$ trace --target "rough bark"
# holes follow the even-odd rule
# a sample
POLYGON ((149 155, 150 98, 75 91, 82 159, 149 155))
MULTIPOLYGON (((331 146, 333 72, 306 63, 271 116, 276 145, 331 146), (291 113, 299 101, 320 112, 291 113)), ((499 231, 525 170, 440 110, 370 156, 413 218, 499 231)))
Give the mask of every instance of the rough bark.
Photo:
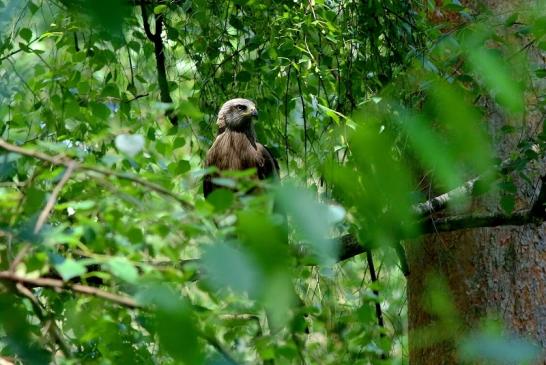
MULTIPOLYGON (((460 335, 477 328, 485 318, 493 316, 501 319, 509 330, 516 334, 532 340, 546 351, 546 222, 516 226, 509 225, 490 228, 479 228, 450 232, 430 233, 419 242, 411 242, 407 247, 409 265, 412 270, 408 278, 408 297, 410 364, 415 365, 438 364, 458 364, 462 362, 457 356, 456 339, 460 335), (453 330, 457 333, 449 333, 438 336, 424 336, 430 329, 442 327, 440 316, 431 314, 426 302, 427 285, 433 277, 444 279, 455 306, 458 326, 453 330)), ((514 150, 521 136, 536 133, 543 117, 538 112, 529 109, 520 134, 513 138, 506 138, 499 130, 507 122, 494 103, 486 98, 483 105, 489 114, 490 128, 499 156, 506 157, 514 150)), ((518 188, 516 209, 529 208, 538 191, 516 177, 515 181, 518 188)), ((500 213, 498 196, 490 194, 473 203, 472 212, 500 213)), ((500 16, 517 4, 507 1, 480 1, 489 6, 492 11, 500 16)), ((545 172, 545 165, 543 161, 532 168, 536 177, 545 172)), ((535 2, 528 0, 527 5, 535 2)))

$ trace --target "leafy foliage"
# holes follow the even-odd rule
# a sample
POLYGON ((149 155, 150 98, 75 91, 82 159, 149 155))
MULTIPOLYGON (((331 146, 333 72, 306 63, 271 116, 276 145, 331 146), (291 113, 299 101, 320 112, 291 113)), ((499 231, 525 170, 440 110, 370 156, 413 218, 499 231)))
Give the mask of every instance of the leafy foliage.
MULTIPOLYGON (((282 363, 406 363, 405 295, 394 244, 421 231, 412 204, 425 199, 427 191, 444 192, 497 165, 493 135, 480 101, 491 98, 513 123, 502 127, 505 134, 525 130, 520 121, 530 97, 544 113, 544 97, 533 94, 544 70, 527 59, 525 50, 514 48, 523 38, 544 49, 544 14, 523 9, 503 21, 477 14, 455 1, 439 7, 427 2, 329 0, 301 1, 152 1, 0 0, 0 137, 10 144, 0 150, 0 261, 1 269, 26 278, 49 278, 66 283, 65 290, 52 290, 51 286, 2 281, 0 289, 0 353, 26 363, 80 363, 282 363), (283 186, 251 180, 252 171, 229 172, 214 181, 223 187, 206 200, 201 197, 202 160, 214 137, 216 112, 225 100, 238 96, 254 99, 261 113, 256 132, 282 164, 283 186), (353 234, 365 249, 373 248, 380 278, 372 281, 366 271, 368 262, 361 256, 338 264, 341 235, 353 234), (377 303, 384 312, 385 323, 378 324, 377 303), (77 284, 93 289, 90 296, 77 290, 77 284), (246 194, 256 186, 272 193, 246 194), (116 295, 96 295, 95 288, 116 295), (287 231, 282 215, 290 217, 287 231)), ((543 134, 521 141, 510 162, 523 177, 526 165, 543 157, 546 138, 543 134)), ((501 205, 508 213, 514 209, 514 187, 509 180, 500 183, 501 205)), ((472 334, 488 346, 488 354, 505 345, 502 339, 472 334)), ((515 361, 536 355, 519 341, 515 361)), ((461 344, 464 359, 478 359, 474 345, 461 344)))

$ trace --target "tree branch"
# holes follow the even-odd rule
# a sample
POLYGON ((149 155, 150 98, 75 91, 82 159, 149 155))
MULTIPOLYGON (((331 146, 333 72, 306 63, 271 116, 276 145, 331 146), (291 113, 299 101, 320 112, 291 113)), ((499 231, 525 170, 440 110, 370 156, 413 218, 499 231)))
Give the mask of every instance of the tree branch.
POLYGON ((525 211, 516 212, 510 215, 500 214, 472 214, 457 216, 435 220, 431 219, 426 220, 422 225, 421 234, 427 234, 437 232, 449 232, 464 229, 480 228, 504 226, 508 225, 517 226, 543 222, 544 218, 534 214, 531 210, 523 210, 525 211))
MULTIPOLYGON (((141 8, 144 30, 148 38, 154 45, 154 53, 156 61, 157 77, 158 84, 160 91, 160 102, 172 104, 173 101, 170 95, 166 71, 164 46, 163 41, 161 36, 163 28, 163 14, 154 14, 155 24, 155 33, 151 32, 150 26, 148 18, 147 5, 141 2, 141 8)), ((171 107, 164 112, 174 126, 178 124, 178 118, 171 107)))
POLYGON ((169 190, 161 186, 140 178, 131 174, 119 172, 96 166, 84 165, 65 156, 58 156, 54 157, 44 153, 24 148, 11 144, 0 138, 0 148, 11 152, 41 160, 57 166, 64 166, 69 167, 72 163, 74 171, 89 171, 112 177, 112 176, 120 179, 127 180, 147 188, 160 194, 174 199, 186 208, 192 208, 191 204, 169 190))
POLYGON ((121 102, 128 103, 132 102, 141 98, 147 97, 149 94, 150 93, 146 93, 142 94, 139 94, 130 99, 123 101, 121 102))
POLYGON ((140 4, 143 21, 143 25, 145 32, 145 33, 149 40, 153 42, 155 39, 155 34, 152 33, 150 27, 149 23, 147 10, 145 2, 140 4))
POLYGON ((429 200, 425 202, 414 205, 412 209, 415 214, 420 217, 424 217, 429 215, 433 213, 444 209, 447 207, 448 203, 458 199, 464 197, 471 195, 478 181, 480 181, 480 177, 475 177, 465 183, 461 186, 454 189, 446 193, 440 195, 429 200))
POLYGON ((501 162, 500 166, 470 180, 469 180, 462 185, 450 191, 433 198, 425 202, 417 204, 412 207, 413 212, 419 217, 423 218, 446 208, 449 203, 462 198, 471 196, 475 194, 480 183, 493 179, 496 174, 505 175, 513 171, 516 166, 510 159, 508 159, 501 162))
MULTIPOLYGON (((546 221, 546 175, 541 178, 541 188, 537 198, 530 209, 515 212, 509 215, 503 214, 470 214, 437 219, 430 217, 421 220, 420 225, 420 229, 417 234, 405 237, 401 237, 401 239, 413 239, 418 237, 423 234, 428 234, 438 232, 449 232, 463 229, 482 228, 486 228, 510 225, 517 226, 529 224, 539 224, 546 221)), ((414 212, 424 214, 427 212, 431 214, 445 208, 448 202, 461 197, 465 194, 472 194, 476 185, 481 178, 477 177, 469 181, 462 186, 432 199, 426 202, 414 206, 414 212), (426 207, 419 211, 420 207, 426 207)), ((353 234, 348 234, 340 237, 341 245, 339 261, 343 261, 368 251, 368 248, 361 245, 353 234)), ((407 265, 401 259, 401 268, 404 273, 409 272, 407 265)), ((504 165, 500 170, 504 172, 509 172, 510 167, 504 165)), ((395 246, 396 251, 400 249, 395 246)))
POLYGON ((19 283, 27 286, 69 290, 74 292, 88 295, 98 297, 122 306, 135 309, 141 307, 135 300, 129 297, 115 294, 96 288, 78 284, 73 284, 67 283, 61 280, 48 278, 29 278, 18 275, 10 271, 0 271, 0 281, 7 281, 15 283, 19 283))
MULTIPOLYGON (((0 57, 0 63, 5 60, 25 50, 26 49, 20 48, 0 57)), ((25 46, 27 46, 27 49, 31 49, 30 48, 29 46, 40 39, 40 37, 38 37, 28 42, 25 46)))

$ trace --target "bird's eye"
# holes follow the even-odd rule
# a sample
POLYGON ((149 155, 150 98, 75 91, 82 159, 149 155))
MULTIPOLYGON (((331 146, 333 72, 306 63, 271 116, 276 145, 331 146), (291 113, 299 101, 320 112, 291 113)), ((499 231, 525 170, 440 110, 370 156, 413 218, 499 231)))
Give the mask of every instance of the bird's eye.
POLYGON ((246 110, 246 106, 244 105, 237 105, 237 109, 241 111, 242 111, 246 110))

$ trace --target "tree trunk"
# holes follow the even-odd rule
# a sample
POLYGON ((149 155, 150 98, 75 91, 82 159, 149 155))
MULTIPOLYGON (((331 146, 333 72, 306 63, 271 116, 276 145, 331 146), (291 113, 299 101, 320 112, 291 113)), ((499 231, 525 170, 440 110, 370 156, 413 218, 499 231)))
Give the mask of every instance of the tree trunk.
MULTIPOLYGON (((457 354, 457 340, 479 326, 485 318, 498 317, 509 330, 518 335, 530 339, 546 350, 546 223, 532 225, 471 229, 452 232, 426 235, 420 242, 407 243, 408 257, 411 273, 408 278, 408 296, 410 365, 443 364, 461 364, 457 354), (430 286, 438 287, 438 278, 445 284, 446 290, 455 307, 451 319, 441 308, 434 310, 434 298, 429 298, 430 286)), ((498 131, 507 122, 489 99, 484 107, 489 113, 490 128, 499 156, 505 158, 514 150, 522 135, 518 132, 515 138, 506 137, 498 131)), ((529 208, 537 191, 515 178, 518 189, 516 208, 529 208)), ((521 126, 523 135, 530 135, 540 129, 542 114, 528 109, 526 120, 521 126)), ((492 194, 473 203, 473 211, 499 212, 498 198, 492 194)), ((494 14, 505 14, 514 5, 514 1, 486 1, 494 14)), ((544 173, 544 163, 535 167, 534 176, 544 173)), ((529 107, 536 102, 527 98, 529 107)), ((528 6, 535 1, 527 1, 528 6)))

